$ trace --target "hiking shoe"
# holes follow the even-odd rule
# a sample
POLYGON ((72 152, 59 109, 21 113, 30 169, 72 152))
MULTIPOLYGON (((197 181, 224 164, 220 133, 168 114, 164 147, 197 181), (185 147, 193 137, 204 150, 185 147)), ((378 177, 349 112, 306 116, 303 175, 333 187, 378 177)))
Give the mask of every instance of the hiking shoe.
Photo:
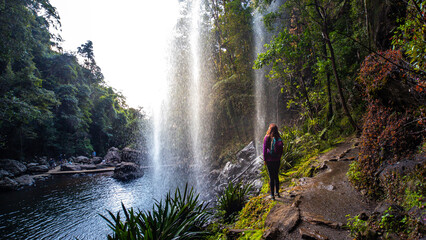
POLYGON ((279 193, 276 193, 276 195, 278 198, 282 198, 281 197, 279 193))
POLYGON ((274 195, 270 195, 270 199, 275 200, 275 199, 274 195))

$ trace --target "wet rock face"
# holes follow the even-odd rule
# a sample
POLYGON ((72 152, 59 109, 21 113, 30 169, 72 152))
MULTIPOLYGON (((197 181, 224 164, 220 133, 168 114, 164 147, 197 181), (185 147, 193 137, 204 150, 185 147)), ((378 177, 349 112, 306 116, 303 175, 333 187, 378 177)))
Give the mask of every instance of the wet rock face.
POLYGON ((128 162, 122 162, 115 168, 114 173, 112 177, 118 180, 123 181, 127 181, 138 178, 142 177, 144 174, 143 170, 140 167, 140 166, 134 163, 128 162))
MULTIPOLYGON (((215 185, 215 191, 218 193, 222 192, 226 187, 230 181, 235 182, 233 183, 241 182, 244 184, 252 184, 252 190, 255 192, 259 192, 263 184, 262 177, 260 173, 263 165, 263 161, 261 157, 256 157, 256 151, 253 141, 243 149, 237 153, 237 161, 233 163, 231 162, 226 163, 225 167, 219 172, 215 185)), ((217 172, 213 172, 211 174, 217 174, 217 172)))
POLYGON ((18 176, 23 174, 27 169, 27 167, 22 163, 16 160, 8 159, 1 159, 0 162, 0 169, 6 171, 11 175, 14 176, 18 176))
POLYGON ((121 155, 119 149, 114 147, 111 147, 108 151, 104 158, 106 162, 121 162, 121 155))

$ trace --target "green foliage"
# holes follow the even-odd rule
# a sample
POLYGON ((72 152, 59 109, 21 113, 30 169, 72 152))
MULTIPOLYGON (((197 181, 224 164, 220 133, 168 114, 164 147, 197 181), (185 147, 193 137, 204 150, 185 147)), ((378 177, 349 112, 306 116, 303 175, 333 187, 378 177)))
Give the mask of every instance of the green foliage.
POLYGON ((147 121, 142 111, 128 108, 125 103, 124 98, 105 85, 102 74, 94 59, 93 45, 90 40, 77 50, 85 62, 81 65, 74 54, 56 52, 52 49, 60 49, 59 42, 61 38, 48 32, 51 27, 56 28, 60 25, 59 18, 54 7, 46 0, 26 0, 22 1, 12 0, 0 3, 0 53, 0 158, 16 158, 23 159, 43 155, 56 156, 60 154, 71 155, 89 155, 93 150, 97 151, 100 155, 105 154, 108 147, 114 146, 122 148, 136 142, 139 132, 139 128, 147 129, 147 121), (102 101, 105 97, 109 100, 102 101))
POLYGON ((407 16, 403 19, 400 19, 401 25, 398 27, 392 40, 392 44, 396 47, 399 47, 404 50, 406 55, 410 58, 410 62, 414 69, 421 71, 425 74, 426 68, 426 61, 424 57, 426 50, 426 30, 425 9, 426 1, 418 0, 412 0, 408 2, 407 16))
POLYGON ((421 220, 403 211, 398 205, 392 205, 383 213, 374 213, 370 216, 363 214, 357 216, 351 217, 347 214, 348 219, 347 224, 344 226, 351 231, 351 236, 357 239, 379 239, 381 235, 383 239, 419 239, 422 237, 425 230, 421 220))
POLYGON ((194 239, 207 234, 201 228, 207 223, 209 216, 206 210, 207 204, 200 201, 192 188, 190 190, 186 184, 184 191, 182 192, 177 188, 173 196, 169 191, 164 200, 155 203, 151 211, 135 211, 132 209, 126 209, 123 203, 122 206, 125 217, 126 218, 122 219, 119 212, 115 215, 108 210, 111 220, 106 217, 101 215, 107 222, 109 227, 113 230, 113 234, 108 236, 108 239, 166 239, 194 239))
POLYGON ((235 228, 240 229, 263 229, 264 227, 265 220, 268 214, 272 208, 276 203, 275 201, 271 201, 265 198, 261 195, 253 197, 249 200, 242 210, 239 215, 238 220, 235 224, 235 228))
POLYGON ((407 231, 407 228, 408 216, 404 215, 396 215, 392 213, 392 207, 389 207, 389 209, 385 211, 381 218, 379 222, 379 227, 384 230, 387 234, 390 233, 395 233, 407 231))
MULTIPOLYGON (((213 50, 213 64, 215 77, 211 92, 210 106, 215 117, 214 122, 214 128, 213 141, 218 147, 230 145, 237 141, 244 142, 249 140, 253 129, 253 125, 252 121, 245 121, 254 114, 254 91, 252 62, 253 53, 252 10, 249 0, 233 0, 231 1, 213 1, 211 5, 214 27, 212 30, 213 50)), ((221 150, 215 152, 221 153, 221 150)))
POLYGON ((226 189, 224 191, 218 198, 217 209, 217 213, 219 217, 223 218, 223 221, 226 223, 232 222, 240 211, 241 211, 246 203, 247 199, 247 193, 250 191, 251 187, 250 185, 245 185, 241 183, 234 184, 233 182, 229 182, 226 189))
POLYGON ((358 162, 356 161, 355 161, 350 164, 349 169, 347 173, 348 179, 352 182, 362 182, 363 180, 361 179, 362 175, 358 166, 358 162))
POLYGON ((346 225, 349 229, 352 237, 355 237, 355 239, 362 239, 362 234, 364 234, 368 227, 368 225, 367 221, 363 220, 362 221, 358 215, 351 218, 350 215, 345 216, 348 218, 346 225))

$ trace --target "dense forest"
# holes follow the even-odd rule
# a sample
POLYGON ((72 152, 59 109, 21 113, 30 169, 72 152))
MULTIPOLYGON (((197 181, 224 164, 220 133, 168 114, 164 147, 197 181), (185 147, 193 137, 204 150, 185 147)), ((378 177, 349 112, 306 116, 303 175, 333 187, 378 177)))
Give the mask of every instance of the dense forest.
POLYGON ((63 52, 60 47, 61 39, 59 35, 52 34, 51 29, 60 28, 60 19, 54 7, 46 0, 9 0, 0 2, 0 77, 1 81, 0 94, 0 157, 24 160, 36 156, 44 156, 57 157, 61 154, 65 156, 89 155, 94 151, 101 155, 105 154, 108 149, 113 146, 121 148, 131 145, 136 145, 140 137, 141 128, 147 127, 147 120, 144 112, 140 109, 129 108, 126 104, 125 99, 121 94, 105 84, 101 70, 97 65, 94 56, 93 44, 90 40, 84 43, 74 52, 63 52))

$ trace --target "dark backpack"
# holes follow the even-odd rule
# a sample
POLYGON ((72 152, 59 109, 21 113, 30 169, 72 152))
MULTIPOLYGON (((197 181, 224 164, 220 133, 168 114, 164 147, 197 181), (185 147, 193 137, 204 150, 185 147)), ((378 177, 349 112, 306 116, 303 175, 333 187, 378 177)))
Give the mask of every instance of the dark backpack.
POLYGON ((271 141, 270 155, 273 157, 277 157, 278 155, 276 150, 275 149, 276 142, 281 141, 283 140, 280 137, 277 141, 274 136, 271 141))

